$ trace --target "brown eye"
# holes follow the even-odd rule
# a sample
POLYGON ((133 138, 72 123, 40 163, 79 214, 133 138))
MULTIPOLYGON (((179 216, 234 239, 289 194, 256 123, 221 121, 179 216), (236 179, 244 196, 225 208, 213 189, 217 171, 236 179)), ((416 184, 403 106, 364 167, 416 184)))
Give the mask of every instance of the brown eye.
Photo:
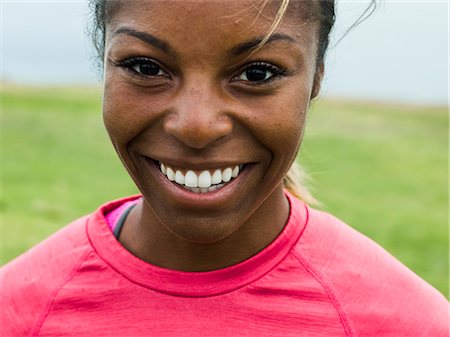
POLYGON ((248 65, 235 79, 238 81, 253 83, 257 84, 267 82, 279 76, 284 74, 283 70, 272 64, 262 62, 258 62, 248 65))
POLYGON ((125 60, 119 63, 120 66, 125 68, 140 76, 149 77, 165 77, 170 78, 170 75, 157 63, 151 59, 143 57, 136 57, 125 60))
POLYGON ((266 69, 262 69, 257 67, 252 67, 252 68, 245 70, 239 77, 240 80, 248 81, 253 82, 257 82, 264 81, 270 79, 273 75, 273 73, 266 69))
POLYGON ((132 67, 132 69, 140 74, 151 76, 160 76, 164 75, 164 73, 161 68, 157 65, 153 63, 138 63, 132 67))

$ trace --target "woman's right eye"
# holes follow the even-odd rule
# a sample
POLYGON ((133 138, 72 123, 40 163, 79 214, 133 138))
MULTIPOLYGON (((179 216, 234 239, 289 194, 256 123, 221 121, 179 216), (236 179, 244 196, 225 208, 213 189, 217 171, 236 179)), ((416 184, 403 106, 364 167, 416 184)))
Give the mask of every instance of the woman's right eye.
POLYGON ((170 77, 168 73, 161 68, 157 63, 148 58, 140 57, 131 58, 126 60, 119 63, 119 65, 126 68, 140 76, 151 77, 160 77, 158 76, 166 77, 170 77))

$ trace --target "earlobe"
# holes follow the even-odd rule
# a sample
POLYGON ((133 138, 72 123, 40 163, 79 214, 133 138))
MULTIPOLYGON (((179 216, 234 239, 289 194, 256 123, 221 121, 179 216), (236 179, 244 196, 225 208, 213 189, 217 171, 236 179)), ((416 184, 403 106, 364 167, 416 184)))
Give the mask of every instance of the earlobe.
POLYGON ((313 87, 311 93, 311 100, 313 99, 319 94, 323 77, 324 75, 324 62, 321 62, 317 67, 315 74, 314 79, 313 87))

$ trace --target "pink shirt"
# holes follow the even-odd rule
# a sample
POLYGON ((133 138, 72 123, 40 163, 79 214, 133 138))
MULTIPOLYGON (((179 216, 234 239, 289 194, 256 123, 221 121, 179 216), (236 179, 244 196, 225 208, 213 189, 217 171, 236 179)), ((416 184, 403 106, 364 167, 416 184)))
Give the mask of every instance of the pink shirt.
POLYGON ((135 199, 137 200, 132 200, 125 202, 118 207, 105 214, 105 219, 109 228, 110 228, 112 232, 116 228, 121 217, 129 208, 138 203, 139 199, 135 199))
POLYGON ((372 241, 328 214, 311 209, 288 194, 291 207, 289 220, 280 236, 262 251, 249 259, 233 266, 209 272, 185 272, 163 269, 140 260, 127 251, 113 236, 104 215, 135 197, 108 203, 92 214, 72 223, 0 270, 1 336, 243 336, 315 336, 319 337, 336 336, 412 336, 441 337, 448 336, 448 302, 443 296, 372 241))

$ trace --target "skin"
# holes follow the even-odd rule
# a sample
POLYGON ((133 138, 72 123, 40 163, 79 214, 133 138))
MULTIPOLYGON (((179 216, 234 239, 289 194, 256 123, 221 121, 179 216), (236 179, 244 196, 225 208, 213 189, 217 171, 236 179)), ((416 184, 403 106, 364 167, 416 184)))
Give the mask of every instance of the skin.
POLYGON ((283 190, 282 180, 295 158, 300 144, 310 100, 318 93, 324 65, 316 63, 317 40, 315 23, 304 23, 294 11, 289 9, 276 32, 277 36, 257 50, 237 50, 237 46, 263 38, 268 32, 277 8, 269 3, 258 16, 263 1, 209 1, 173 1, 158 1, 128 2, 116 11, 107 25, 105 52, 104 87, 104 122, 113 144, 127 170, 144 196, 144 201, 136 206, 127 219, 119 240, 131 253, 148 262, 166 268, 188 271, 202 271, 218 269, 237 263, 252 256, 272 242, 282 230, 288 219, 289 205, 283 190), (213 198, 201 199, 205 196, 188 198, 167 186, 167 179, 150 164, 152 159, 184 169, 214 169, 236 164, 247 164, 247 168, 236 180, 233 188, 224 189, 213 198), (250 81, 246 69, 254 62, 264 62, 285 70, 282 76, 272 76, 273 70, 261 69, 271 80, 261 83, 250 81), (122 62, 134 57, 146 57, 159 66, 151 77, 139 75, 143 62, 128 68, 122 62), (142 33, 156 37, 160 43, 149 42, 142 33))

